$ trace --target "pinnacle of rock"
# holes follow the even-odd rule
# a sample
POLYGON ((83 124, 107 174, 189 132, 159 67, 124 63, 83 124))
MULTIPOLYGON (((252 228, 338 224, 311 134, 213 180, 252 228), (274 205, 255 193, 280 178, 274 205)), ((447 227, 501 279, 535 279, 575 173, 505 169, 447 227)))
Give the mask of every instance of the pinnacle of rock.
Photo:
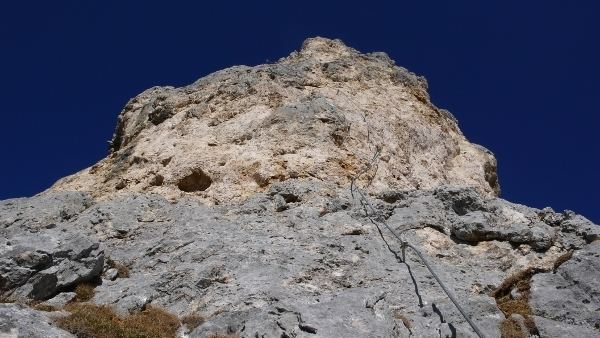
POLYGON ((376 152, 379 156, 376 175, 366 177, 370 193, 401 189, 428 189, 442 186, 471 187, 488 196, 499 194, 495 158, 490 152, 467 141, 450 113, 433 105, 428 97, 426 80, 398 66, 384 53, 362 54, 339 41, 316 37, 305 40, 301 49, 274 63, 252 67, 236 66, 209 75, 186 87, 153 87, 130 100, 120 114, 109 156, 92 167, 57 182, 51 189, 55 191, 86 191, 97 197, 109 198, 126 192, 152 192, 173 199, 189 194, 211 204, 240 200, 267 189, 274 183, 294 178, 331 182, 347 190, 351 178, 368 165, 376 152))

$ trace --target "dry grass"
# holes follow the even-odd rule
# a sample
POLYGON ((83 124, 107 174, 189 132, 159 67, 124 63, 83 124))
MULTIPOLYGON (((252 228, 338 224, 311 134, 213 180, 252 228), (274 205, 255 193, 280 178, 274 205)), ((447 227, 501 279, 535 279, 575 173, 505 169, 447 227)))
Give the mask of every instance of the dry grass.
POLYGON ((202 316, 195 314, 191 314, 193 315, 188 315, 183 317, 181 320, 182 323, 186 325, 188 329, 192 330, 201 325, 205 322, 205 318, 202 316))
POLYGON ((59 310, 55 307, 50 305, 39 303, 41 304, 36 304, 32 306, 35 309, 40 311, 49 312, 57 311, 59 310))
POLYGON ((557 258, 553 265, 553 271, 556 271, 556 269, 566 262, 571 259, 573 255, 573 251, 568 251, 557 258))
POLYGON ((76 286, 75 290, 76 296, 74 300, 76 302, 83 302, 88 301, 93 298, 95 292, 94 288, 95 290, 96 285, 91 283, 81 283, 76 286))
POLYGON ((497 298, 503 295, 509 294, 513 287, 519 283, 526 280, 530 280, 533 274, 538 271, 532 268, 527 268, 516 273, 508 277, 503 281, 501 285, 496 288, 491 294, 492 297, 497 298))
POLYGON ((522 331, 520 325, 513 319, 505 319, 501 324, 500 329, 502 338, 526 338, 530 335, 525 335, 522 331))
MULTIPOLYGON (((509 318, 513 314, 520 314, 525 319, 525 323, 530 334, 538 334, 538 330, 532 317, 532 311, 529 304, 531 283, 531 279, 533 275, 539 272, 546 272, 546 270, 531 267, 514 274, 505 279, 499 287, 490 294, 495 298, 498 307, 504 314, 506 318, 502 323, 500 329, 503 338, 514 337, 523 337, 517 322, 509 318), (517 289, 519 296, 513 299, 510 294, 513 289, 517 289)), ((572 258, 573 252, 572 250, 561 255, 554 261, 552 270, 555 271, 560 266, 572 258)))
POLYGON ((210 338, 239 338, 239 336, 235 335, 218 334, 217 334, 207 337, 210 338))
POLYGON ((181 324, 177 317, 157 307, 149 306, 143 311, 132 315, 124 316, 119 316, 108 306, 104 306, 89 304, 73 303, 66 306, 65 309, 71 313, 69 316, 57 319, 57 325, 81 338, 172 338, 176 337, 176 333, 181 324))
POLYGON ((500 326, 502 338, 515 337, 523 337, 517 324, 513 320, 509 319, 512 314, 520 314, 525 320, 525 324, 531 334, 537 334, 538 330, 532 318, 532 311, 529 304, 531 281, 532 276, 539 270, 528 268, 508 277, 497 289, 493 291, 491 295, 496 299, 497 306, 504 314, 506 318, 500 326), (516 289, 519 293, 519 297, 513 299, 510 294, 512 289, 516 289), (515 332, 519 332, 519 335, 515 336, 515 332))
POLYGON ((108 267, 116 269, 118 273, 116 278, 128 278, 130 274, 129 268, 125 265, 119 262, 114 260, 109 257, 106 262, 108 267))

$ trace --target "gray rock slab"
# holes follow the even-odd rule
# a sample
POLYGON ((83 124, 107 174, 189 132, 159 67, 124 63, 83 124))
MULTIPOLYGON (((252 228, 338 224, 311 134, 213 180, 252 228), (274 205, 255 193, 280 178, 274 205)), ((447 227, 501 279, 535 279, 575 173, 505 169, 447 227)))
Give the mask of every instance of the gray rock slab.
POLYGON ((596 241, 573 253, 572 258, 563 264, 554 272, 537 274, 532 278, 530 303, 534 314, 544 318, 569 324, 600 330, 600 241, 596 241))
POLYGON ((596 338, 600 337, 600 331, 586 327, 576 325, 572 325, 559 321, 552 320, 537 316, 534 316, 534 321, 541 337, 553 338, 576 337, 596 338))
POLYGON ((42 303, 42 304, 54 307, 59 309, 62 308, 70 302, 74 300, 76 296, 76 293, 72 292, 63 292, 48 300, 42 303))
POLYGON ((75 336, 53 325, 52 320, 43 312, 34 310, 22 305, 14 304, 0 304, 0 337, 5 338, 74 338, 75 336))
MULTIPOLYGON (((29 297, 32 291, 23 287, 52 288, 61 280, 75 283, 82 270, 90 271, 100 253, 128 267, 129 277, 111 280, 106 273, 91 302, 110 305, 122 314, 139 311, 149 304, 160 306, 177 315, 201 314, 207 321, 189 334, 193 337, 204 337, 216 333, 238 334, 242 337, 266 336, 339 337, 475 336, 473 331, 416 255, 407 250, 405 264, 402 260, 400 244, 387 229, 370 222, 359 203, 347 191, 300 180, 289 180, 239 204, 207 206, 192 200, 169 201, 157 195, 141 194, 124 195, 118 199, 99 202, 49 229, 39 229, 36 234, 12 228, 4 244, 1 258, 11 261, 11 268, 0 271, 14 280, 24 279, 25 283, 13 290, 29 297)), ((593 230, 578 216, 537 210, 498 199, 485 198, 467 189, 444 188, 432 191, 391 192, 370 199, 390 226, 419 248, 471 317, 489 337, 500 337, 499 327, 504 317, 489 294, 511 274, 565 252, 570 243, 582 247, 555 272, 534 275, 532 306, 540 316, 585 330, 593 329, 595 318, 584 303, 570 317, 553 311, 549 297, 586 297, 594 307, 597 287, 594 281, 596 242, 591 242, 593 230), (462 240, 457 233, 468 230, 476 220, 480 236, 462 240), (535 234, 538 229, 549 236, 535 234)), ((110 269, 100 266, 99 274, 110 269)))

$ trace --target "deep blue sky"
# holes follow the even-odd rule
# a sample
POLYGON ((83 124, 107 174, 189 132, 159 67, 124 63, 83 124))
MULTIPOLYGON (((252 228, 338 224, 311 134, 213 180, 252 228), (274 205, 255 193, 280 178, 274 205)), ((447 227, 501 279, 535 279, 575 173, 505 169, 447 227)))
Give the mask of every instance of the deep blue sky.
POLYGON ((600 224, 600 170, 598 88, 600 77, 600 5, 595 1, 479 1, 329 1, 237 1, 51 1, 6 1, 0 10, 0 117, 0 142, 2 146, 0 172, 0 199, 34 194, 46 188, 59 178, 91 165, 105 156, 118 113, 127 100, 148 87, 159 85, 182 86, 218 69, 237 64, 253 65, 275 60, 298 48, 305 38, 317 35, 340 39, 360 51, 385 51, 400 65, 427 77, 434 103, 455 113, 467 138, 490 149, 497 155, 503 198, 536 207, 552 206, 556 210, 573 209, 600 224))

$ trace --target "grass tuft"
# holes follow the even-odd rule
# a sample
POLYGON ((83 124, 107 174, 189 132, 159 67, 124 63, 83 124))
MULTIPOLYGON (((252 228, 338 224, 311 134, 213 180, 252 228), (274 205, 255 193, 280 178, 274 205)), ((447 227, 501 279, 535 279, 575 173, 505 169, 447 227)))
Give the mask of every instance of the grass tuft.
POLYGON ((525 320, 525 324, 530 333, 537 335, 538 330, 532 317, 532 311, 529 304, 531 281, 532 276, 540 270, 529 268, 518 272, 510 276, 495 290, 491 294, 496 300, 497 306, 504 314, 506 318, 501 324, 500 328, 502 338, 517 337, 517 338, 524 337, 522 332, 515 336, 514 335, 517 329, 520 333, 520 328, 515 328, 516 323, 510 318, 512 314, 520 314, 525 320), (520 295, 516 298, 511 298, 511 290, 516 289, 520 295))
POLYGON ((83 302, 88 301, 94 297, 96 285, 91 283, 81 283, 76 286, 75 289, 76 296, 74 300, 76 302, 83 302))
POLYGON ((557 269, 563 264, 572 258, 573 254, 573 251, 568 251, 557 258, 553 265, 553 270, 555 273, 557 269))
POLYGON ((36 304, 32 306, 35 309, 41 311, 48 312, 52 312, 57 311, 59 310, 55 307, 50 305, 39 303, 41 304, 36 304))
POLYGON ((507 318, 502 322, 500 327, 501 335, 502 338, 527 338, 527 337, 521 329, 520 325, 513 319, 511 318, 507 318))
POLYGON ((176 337, 176 333, 181 324, 178 318, 162 309, 153 306, 149 306, 143 311, 132 315, 122 316, 117 315, 110 306, 78 303, 71 303, 64 308, 71 313, 69 316, 57 319, 57 325, 81 338, 172 338, 176 337))

